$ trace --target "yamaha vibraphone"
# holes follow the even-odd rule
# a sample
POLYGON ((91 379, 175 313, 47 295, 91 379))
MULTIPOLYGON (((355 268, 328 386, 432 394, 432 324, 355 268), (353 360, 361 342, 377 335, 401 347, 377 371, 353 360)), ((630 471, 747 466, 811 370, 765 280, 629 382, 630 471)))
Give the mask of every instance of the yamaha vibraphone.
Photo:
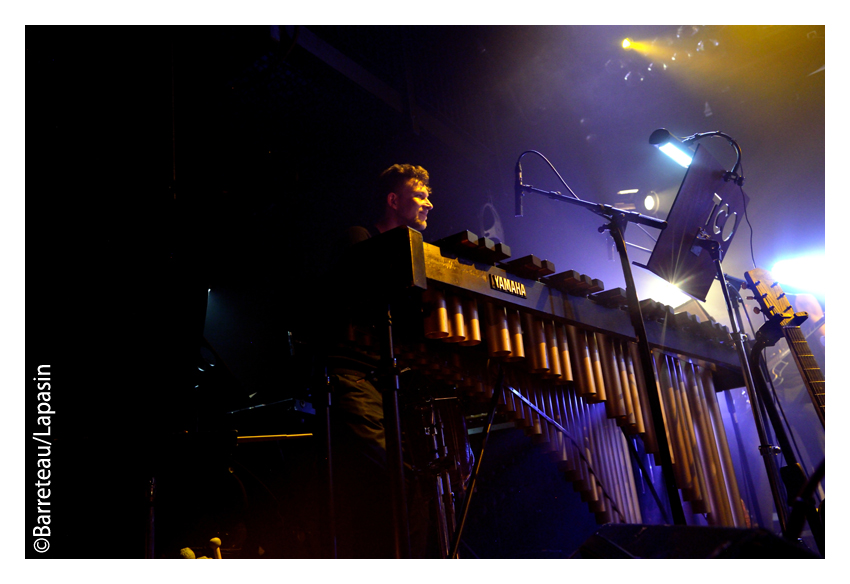
MULTIPOLYGON (((492 380, 488 378, 488 364, 498 360, 504 367, 504 382, 498 399, 501 412, 548 451, 581 495, 598 522, 643 523, 629 441, 639 436, 647 454, 658 453, 657 432, 667 432, 676 486, 694 514, 703 514, 708 525, 739 527, 747 525, 716 393, 744 385, 735 349, 727 328, 650 300, 640 301, 653 358, 655 379, 644 379, 623 289, 606 290, 599 281, 573 271, 556 273, 551 263, 531 256, 510 261, 508 248, 465 232, 433 244, 424 243, 420 232, 401 227, 359 244, 356 284, 368 298, 399 290, 394 304, 416 302, 418 324, 394 318, 394 349, 399 369, 412 369, 483 400, 492 398, 492 380), (663 408, 664 428, 653 425, 647 398, 649 391, 658 392, 663 408)), ((350 341, 363 348, 370 342, 353 334, 350 341)), ((448 478, 441 489, 452 489, 448 478)))

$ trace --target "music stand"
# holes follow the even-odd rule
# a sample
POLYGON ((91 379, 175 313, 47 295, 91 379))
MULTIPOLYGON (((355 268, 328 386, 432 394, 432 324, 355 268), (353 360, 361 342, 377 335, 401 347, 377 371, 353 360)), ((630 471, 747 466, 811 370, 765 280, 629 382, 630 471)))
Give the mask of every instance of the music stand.
POLYGON ((716 277, 711 254, 706 252, 703 241, 714 241, 718 246, 721 257, 725 254, 739 225, 750 198, 734 182, 725 180, 726 172, 720 164, 708 151, 698 145, 693 159, 680 187, 667 219, 667 228, 661 231, 648 263, 644 267, 677 287, 684 292, 704 302, 708 291, 716 277))

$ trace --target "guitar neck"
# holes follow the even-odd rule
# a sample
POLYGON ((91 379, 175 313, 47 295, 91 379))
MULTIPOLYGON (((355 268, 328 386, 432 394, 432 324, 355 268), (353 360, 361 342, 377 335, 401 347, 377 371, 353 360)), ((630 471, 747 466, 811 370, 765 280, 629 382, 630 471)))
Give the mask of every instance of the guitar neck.
POLYGON ((816 411, 823 424, 825 420, 825 380, 821 370, 811 351, 805 336, 798 326, 784 326, 783 332, 798 369, 809 393, 816 411))

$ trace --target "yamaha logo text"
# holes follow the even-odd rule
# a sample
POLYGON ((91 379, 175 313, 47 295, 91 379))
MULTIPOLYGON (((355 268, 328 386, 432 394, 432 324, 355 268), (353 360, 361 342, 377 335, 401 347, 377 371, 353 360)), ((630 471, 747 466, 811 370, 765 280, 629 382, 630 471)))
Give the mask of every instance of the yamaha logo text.
POLYGON ((490 274, 490 282, 491 288, 497 290, 509 293, 523 298, 527 298, 526 290, 523 284, 510 280, 507 278, 493 274, 490 274))

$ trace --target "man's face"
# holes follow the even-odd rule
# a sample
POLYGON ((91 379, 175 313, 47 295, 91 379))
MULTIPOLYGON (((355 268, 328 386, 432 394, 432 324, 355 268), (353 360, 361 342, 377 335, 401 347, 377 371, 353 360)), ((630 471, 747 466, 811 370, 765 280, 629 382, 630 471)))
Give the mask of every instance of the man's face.
POLYGON ((430 188, 419 180, 415 179, 409 179, 403 188, 401 193, 397 193, 395 211, 398 218, 403 224, 420 231, 427 227, 427 215, 434 205, 429 201, 430 188))

